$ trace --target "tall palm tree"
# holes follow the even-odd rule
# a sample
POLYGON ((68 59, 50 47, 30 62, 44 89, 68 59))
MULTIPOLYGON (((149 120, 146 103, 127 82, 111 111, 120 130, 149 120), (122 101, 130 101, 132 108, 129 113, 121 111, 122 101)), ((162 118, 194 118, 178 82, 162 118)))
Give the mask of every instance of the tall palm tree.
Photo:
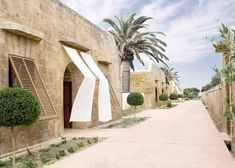
MULTIPOLYGON (((155 32, 142 31, 148 27, 147 21, 151 19, 150 17, 142 16, 136 18, 136 14, 133 14, 126 19, 122 16, 116 17, 117 22, 113 21, 114 20, 107 18, 103 21, 107 23, 113 28, 109 32, 114 36, 119 53, 120 58, 122 63, 122 92, 126 93, 130 92, 130 68, 134 69, 133 61, 135 56, 144 66, 144 63, 140 55, 141 53, 147 56, 153 61, 165 63, 164 61, 169 59, 163 54, 165 51, 166 43, 156 37, 155 32)), ((163 34, 164 33, 158 32, 157 33, 163 34)))
POLYGON ((179 81, 179 79, 178 72, 173 70, 175 69, 173 68, 169 68, 171 67, 163 66, 165 67, 161 67, 161 69, 164 73, 166 78, 166 82, 168 85, 170 81, 174 81, 178 83, 179 81))

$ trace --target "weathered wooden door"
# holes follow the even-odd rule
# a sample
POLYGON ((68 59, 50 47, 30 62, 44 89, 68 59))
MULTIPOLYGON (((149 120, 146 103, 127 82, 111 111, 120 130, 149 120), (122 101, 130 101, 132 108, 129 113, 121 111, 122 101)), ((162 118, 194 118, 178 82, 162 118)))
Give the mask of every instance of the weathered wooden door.
POLYGON ((64 128, 72 128, 72 123, 70 122, 69 121, 71 113, 72 105, 72 82, 64 82, 64 128))

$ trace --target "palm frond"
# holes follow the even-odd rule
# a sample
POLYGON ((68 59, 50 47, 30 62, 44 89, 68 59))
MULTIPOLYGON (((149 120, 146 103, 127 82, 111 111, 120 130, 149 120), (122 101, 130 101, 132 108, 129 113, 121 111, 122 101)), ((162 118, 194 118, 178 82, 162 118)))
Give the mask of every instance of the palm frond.
POLYGON ((141 16, 137 17, 135 13, 131 15, 126 19, 122 16, 124 15, 116 16, 115 15, 116 22, 110 19, 104 19, 104 22, 108 23, 113 29, 114 30, 109 31, 114 37, 117 47, 118 48, 120 57, 122 58, 126 55, 125 52, 131 52, 131 54, 135 55, 138 60, 144 65, 144 63, 140 55, 140 54, 144 54, 150 58, 150 60, 156 61, 157 62, 161 62, 166 65, 165 61, 169 60, 167 56, 164 54, 167 44, 162 40, 157 37, 157 34, 164 35, 165 37, 165 34, 161 32, 157 32, 145 31, 142 30, 148 27, 147 21, 153 18, 145 16, 141 16))

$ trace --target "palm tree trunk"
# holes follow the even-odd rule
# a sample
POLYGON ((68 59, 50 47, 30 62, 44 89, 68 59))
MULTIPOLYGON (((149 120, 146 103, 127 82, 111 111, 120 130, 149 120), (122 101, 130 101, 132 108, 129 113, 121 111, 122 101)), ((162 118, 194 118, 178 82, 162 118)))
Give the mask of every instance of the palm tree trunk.
POLYGON ((127 60, 123 61, 122 62, 122 92, 125 93, 129 93, 130 91, 130 61, 125 61, 127 60))

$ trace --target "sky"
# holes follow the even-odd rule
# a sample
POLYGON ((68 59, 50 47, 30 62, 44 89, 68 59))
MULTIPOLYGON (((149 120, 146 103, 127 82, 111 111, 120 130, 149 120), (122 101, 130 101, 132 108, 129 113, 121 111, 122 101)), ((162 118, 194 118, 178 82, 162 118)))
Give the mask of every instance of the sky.
MULTIPOLYGON (((182 88, 192 87, 196 87, 200 88, 209 82, 213 74, 212 68, 215 66, 220 67, 222 56, 214 52, 212 39, 218 40, 218 28, 222 22, 226 25, 229 26, 235 25, 235 0, 87 0, 60 0, 60 1, 103 29, 108 31, 109 27, 103 21, 104 18, 109 18, 114 19, 114 16, 118 16, 122 14, 127 17, 135 12, 138 16, 142 15, 154 18, 148 22, 149 26, 149 31, 159 31, 165 33, 166 37, 160 35, 157 37, 167 42, 166 53, 167 56, 170 60, 166 63, 180 73, 180 84, 182 88)), ((135 60, 134 63, 136 69, 146 68, 135 60)), ((143 56, 146 67, 149 64, 150 60, 143 56)), ((163 65, 159 64, 160 68, 163 65)))

